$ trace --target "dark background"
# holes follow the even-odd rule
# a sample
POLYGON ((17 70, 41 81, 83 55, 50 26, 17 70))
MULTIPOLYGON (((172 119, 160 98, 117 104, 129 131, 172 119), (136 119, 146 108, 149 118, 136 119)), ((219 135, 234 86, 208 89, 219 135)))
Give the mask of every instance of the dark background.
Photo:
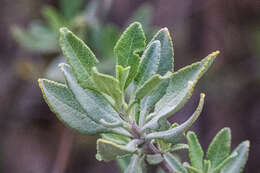
MULTIPOLYGON (((174 40, 175 58, 175 70, 203 58, 208 54, 216 50, 221 51, 213 66, 198 84, 194 95, 191 100, 173 119, 179 122, 183 121, 192 113, 198 101, 200 92, 206 92, 206 103, 201 116, 193 126, 193 130, 197 132, 205 150, 213 136, 223 127, 230 127, 232 131, 232 148, 244 140, 249 139, 251 143, 249 158, 244 173, 259 173, 260 147, 260 27, 260 0, 254 0, 162 0, 114 0, 105 22, 113 23, 122 28, 126 28, 125 23, 137 7, 144 3, 150 3, 155 10, 152 17, 153 25, 157 27, 168 27, 174 40)), ((26 27, 32 19, 41 18, 40 9, 47 4, 59 8, 57 0, 1 0, 0 11, 0 134, 0 173, 47 173, 120 172, 114 163, 99 163, 95 158, 95 137, 86 136, 70 130, 63 126, 51 112, 43 100, 37 81, 41 74, 27 78, 21 77, 15 65, 17 61, 29 61, 39 66, 50 59, 39 54, 28 51, 19 46, 10 34, 10 26, 17 25, 26 27)))

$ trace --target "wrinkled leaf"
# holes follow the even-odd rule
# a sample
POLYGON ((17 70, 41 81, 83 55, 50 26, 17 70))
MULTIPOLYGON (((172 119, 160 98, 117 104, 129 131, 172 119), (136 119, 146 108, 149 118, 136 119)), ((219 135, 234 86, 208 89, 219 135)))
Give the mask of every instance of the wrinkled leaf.
POLYGON ((98 62, 98 61, 95 56, 89 48, 83 41, 78 38, 70 31, 66 28, 61 28, 60 31, 60 45, 64 55, 66 58, 67 62, 72 68, 72 70, 75 76, 81 87, 86 88, 94 88, 94 84, 92 79, 91 76, 91 70, 98 62))
POLYGON ((249 148, 250 144, 249 141, 244 141, 236 147, 232 153, 232 154, 236 152, 238 154, 225 168, 221 170, 221 173, 242 173, 245 165, 247 161, 248 157, 249 148))
POLYGON ((192 166, 199 170, 203 170, 203 161, 204 153, 201 146, 195 133, 191 131, 189 131, 187 135, 187 139, 189 147, 189 155, 190 161, 192 166))
POLYGON ((209 146, 206 154, 206 158, 211 161, 211 166, 213 169, 217 167, 229 154, 230 153, 231 141, 231 133, 229 128, 224 128, 220 131, 219 131, 212 141, 209 146))
POLYGON ((119 40, 117 42, 114 49, 114 53, 117 58, 117 65, 121 65, 122 67, 126 67, 130 66, 131 68, 125 85, 125 89, 131 83, 133 79, 136 75, 138 69, 140 58, 138 54, 143 51, 144 51, 146 43, 145 42, 145 37, 141 24, 137 22, 135 22, 128 27, 121 36, 119 40))
POLYGON ((165 140, 166 142, 170 142, 174 143, 179 141, 183 135, 186 130, 191 126, 198 117, 199 116, 201 112, 203 107, 205 94, 201 94, 200 99, 200 100, 199 104, 197 108, 191 117, 186 121, 180 125, 174 128, 164 131, 155 132, 151 133, 146 136, 146 139, 157 139, 157 138, 165 140))

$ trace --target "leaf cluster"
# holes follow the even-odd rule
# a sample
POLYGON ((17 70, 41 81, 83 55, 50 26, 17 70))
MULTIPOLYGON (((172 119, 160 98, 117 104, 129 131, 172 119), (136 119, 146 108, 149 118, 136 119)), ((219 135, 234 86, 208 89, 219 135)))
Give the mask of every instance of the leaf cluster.
POLYGON ((192 115, 182 124, 171 124, 167 119, 184 106, 192 95, 195 85, 212 64, 220 51, 213 52, 200 61, 174 72, 174 54, 171 36, 167 28, 161 28, 147 44, 145 33, 140 23, 134 22, 124 31, 114 47, 114 54, 117 62, 115 68, 116 76, 112 76, 99 72, 97 66, 99 62, 90 48, 67 28, 60 28, 60 45, 66 60, 66 64, 62 62, 59 66, 66 80, 65 84, 58 83, 47 79, 38 79, 45 99, 52 111, 56 114, 58 118, 68 126, 82 133, 89 134, 97 134, 101 137, 97 141, 97 153, 96 158, 101 161, 109 161, 119 159, 118 163, 123 171, 127 173, 139 173, 147 171, 147 165, 160 165, 165 172, 198 173, 239 173, 247 158, 248 146, 247 142, 243 143, 230 155, 230 132, 227 128, 218 133, 210 145, 205 160, 203 152, 194 133, 190 131, 187 135, 188 144, 183 144, 179 141, 185 137, 185 133, 192 124, 198 119, 203 107, 205 94, 201 94, 198 106, 192 115), (173 153, 181 149, 189 149, 191 164, 181 162, 173 153), (131 157, 129 162, 125 161, 125 157, 131 157), (131 93, 128 98, 127 92, 131 93))

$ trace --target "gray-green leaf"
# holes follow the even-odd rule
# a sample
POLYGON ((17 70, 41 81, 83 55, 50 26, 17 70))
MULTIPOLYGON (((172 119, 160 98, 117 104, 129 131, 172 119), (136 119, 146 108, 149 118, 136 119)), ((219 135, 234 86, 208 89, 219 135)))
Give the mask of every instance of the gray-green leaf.
POLYGON ((117 58, 117 65, 121 65, 122 67, 126 67, 130 66, 131 68, 125 85, 125 89, 130 84, 136 75, 138 69, 140 58, 138 54, 143 51, 144 51, 146 45, 145 40, 146 40, 141 24, 137 22, 135 22, 128 27, 121 36, 119 40, 117 42, 114 49, 114 53, 117 58))
POLYGON ((143 173, 143 169, 141 163, 142 165, 142 161, 143 162, 141 157, 136 154, 134 154, 131 159, 130 163, 124 173, 143 173))
POLYGON ((248 157, 249 148, 250 144, 249 141, 244 141, 236 147, 232 153, 237 152, 238 155, 223 169, 222 168, 221 173, 242 173, 245 165, 247 161, 248 157))
POLYGON ((165 153, 167 154, 163 154, 163 156, 165 160, 169 165, 174 172, 179 172, 177 173, 181 172, 179 173, 184 173, 186 172, 185 169, 178 159, 173 155, 170 153, 165 153))
POLYGON ((146 136, 147 139, 154 139, 156 138, 165 140, 165 141, 174 143, 179 141, 184 133, 194 122, 197 119, 201 112, 203 107, 205 94, 201 94, 201 96, 199 104, 197 108, 193 114, 190 118, 180 125, 174 128, 164 131, 155 132, 151 133, 146 136))
POLYGON ((93 53, 85 43, 77 37, 70 31, 66 28, 61 28, 60 31, 60 45, 64 55, 65 55, 67 62, 72 68, 72 70, 75 76, 81 87, 86 88, 94 88, 94 84, 92 79, 91 76, 91 70, 98 62, 98 61, 93 53))
POLYGON ((209 146, 206 154, 206 158, 211 161, 211 166, 213 169, 217 167, 229 154, 230 153, 231 141, 231 133, 229 128, 223 128, 223 129, 219 131, 212 141, 209 146))
POLYGON ((203 161, 204 153, 201 146, 195 133, 191 131, 189 131, 187 135, 187 139, 189 147, 189 157, 191 162, 191 166, 197 168, 199 170, 203 170, 203 161))
POLYGON ((164 160, 161 154, 148 154, 147 156, 146 154, 146 159, 149 164, 152 165, 156 165, 160 163, 164 160))
POLYGON ((120 87, 121 91, 124 91, 126 81, 129 74, 130 68, 129 66, 124 68, 125 67, 123 67, 120 65, 116 65, 116 77, 119 82, 120 87))

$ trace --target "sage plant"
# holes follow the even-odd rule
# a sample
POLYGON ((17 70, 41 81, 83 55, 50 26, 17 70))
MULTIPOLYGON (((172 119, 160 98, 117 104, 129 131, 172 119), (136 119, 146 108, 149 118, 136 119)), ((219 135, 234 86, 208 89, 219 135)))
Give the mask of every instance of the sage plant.
POLYGON ((96 134, 100 137, 97 141, 97 151, 96 158, 101 161, 110 161, 117 159, 123 173, 146 173, 150 165, 158 165, 160 172, 197 173, 240 173, 246 163, 249 145, 248 140, 242 143, 230 154, 231 137, 229 128, 222 129, 211 142, 205 157, 202 149, 194 132, 186 132, 199 116, 203 107, 205 94, 201 93, 198 106, 192 115, 182 124, 170 123, 167 119, 183 107, 192 95, 195 86, 204 73, 209 69, 219 52, 213 52, 200 61, 173 72, 174 58, 172 40, 167 28, 163 28, 156 33, 149 43, 146 43, 146 38, 140 23, 135 22, 126 29, 114 47, 114 54, 116 58, 115 77, 100 73, 97 68, 98 61, 93 53, 86 44, 66 28, 60 28, 60 45, 67 62, 58 65, 66 80, 66 85, 45 79, 39 79, 39 83, 46 101, 51 109, 65 125, 82 133, 92 135, 96 134), (188 149, 190 161, 182 162, 176 155, 176 150, 188 149), (187 144, 179 143, 186 138, 187 144), (126 157, 131 157, 128 163, 126 157))

